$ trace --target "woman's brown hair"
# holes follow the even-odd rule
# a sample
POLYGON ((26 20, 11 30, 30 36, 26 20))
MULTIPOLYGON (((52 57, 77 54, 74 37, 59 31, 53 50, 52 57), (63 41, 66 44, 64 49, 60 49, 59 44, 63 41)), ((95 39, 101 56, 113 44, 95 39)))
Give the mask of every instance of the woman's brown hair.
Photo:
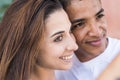
POLYGON ((56 0, 17 0, 13 2, 6 12, 0 25, 0 80, 28 80, 28 78, 33 68, 35 62, 35 58, 36 58, 39 51, 38 43, 43 39, 42 37, 44 33, 45 20, 48 18, 51 13, 62 8, 58 1, 56 0))

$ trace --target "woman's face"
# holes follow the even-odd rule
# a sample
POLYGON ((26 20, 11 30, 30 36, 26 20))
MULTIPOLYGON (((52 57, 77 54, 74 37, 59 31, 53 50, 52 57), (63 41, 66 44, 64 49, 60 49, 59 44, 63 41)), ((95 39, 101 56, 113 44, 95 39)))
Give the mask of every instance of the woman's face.
POLYGON ((71 67, 72 63, 73 54, 74 52, 78 47, 76 44, 74 37, 70 30, 71 26, 71 24, 66 13, 64 13, 66 12, 62 10, 58 10, 50 14, 48 18, 47 18, 45 22, 46 26, 45 24, 45 29, 44 40, 41 41, 39 45, 40 49, 40 52, 38 56, 38 62, 39 66, 44 68, 51 69, 69 69, 71 67))

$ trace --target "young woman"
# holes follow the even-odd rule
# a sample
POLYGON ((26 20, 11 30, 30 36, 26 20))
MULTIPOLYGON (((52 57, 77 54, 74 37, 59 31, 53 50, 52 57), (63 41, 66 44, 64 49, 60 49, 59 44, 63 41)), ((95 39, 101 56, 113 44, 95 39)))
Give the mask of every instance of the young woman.
POLYGON ((57 69, 61 69, 65 70, 70 68, 72 64, 72 61, 73 53, 78 47, 75 42, 75 40, 72 33, 71 32, 71 24, 69 20, 67 15, 60 4, 57 0, 16 0, 8 9, 4 16, 2 21, 0 25, 0 80, 55 80, 54 75, 54 70, 57 69))

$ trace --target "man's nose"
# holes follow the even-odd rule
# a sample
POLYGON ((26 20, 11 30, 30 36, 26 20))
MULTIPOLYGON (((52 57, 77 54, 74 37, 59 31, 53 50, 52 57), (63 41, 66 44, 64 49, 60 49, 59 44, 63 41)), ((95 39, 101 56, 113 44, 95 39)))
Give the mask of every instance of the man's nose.
POLYGON ((92 21, 89 25, 89 34, 88 32, 89 36, 100 36, 101 35, 101 31, 100 26, 98 22, 92 21))

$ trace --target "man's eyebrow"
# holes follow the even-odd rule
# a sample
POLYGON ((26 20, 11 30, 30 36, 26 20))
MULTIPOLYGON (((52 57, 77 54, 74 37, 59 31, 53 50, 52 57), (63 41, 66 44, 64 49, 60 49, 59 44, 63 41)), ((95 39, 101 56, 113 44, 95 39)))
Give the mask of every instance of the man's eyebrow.
MULTIPOLYGON (((73 24, 75 24, 73 23, 84 21, 86 19, 76 19, 70 22, 73 24)), ((100 13, 104 12, 104 9, 102 7, 99 12, 97 12, 95 16, 99 15, 100 13)))
POLYGON ((102 7, 99 12, 97 12, 95 16, 99 15, 100 13, 104 12, 104 9, 102 7))
POLYGON ((86 19, 76 19, 70 22, 73 24, 79 22, 81 22, 85 20, 86 19))

